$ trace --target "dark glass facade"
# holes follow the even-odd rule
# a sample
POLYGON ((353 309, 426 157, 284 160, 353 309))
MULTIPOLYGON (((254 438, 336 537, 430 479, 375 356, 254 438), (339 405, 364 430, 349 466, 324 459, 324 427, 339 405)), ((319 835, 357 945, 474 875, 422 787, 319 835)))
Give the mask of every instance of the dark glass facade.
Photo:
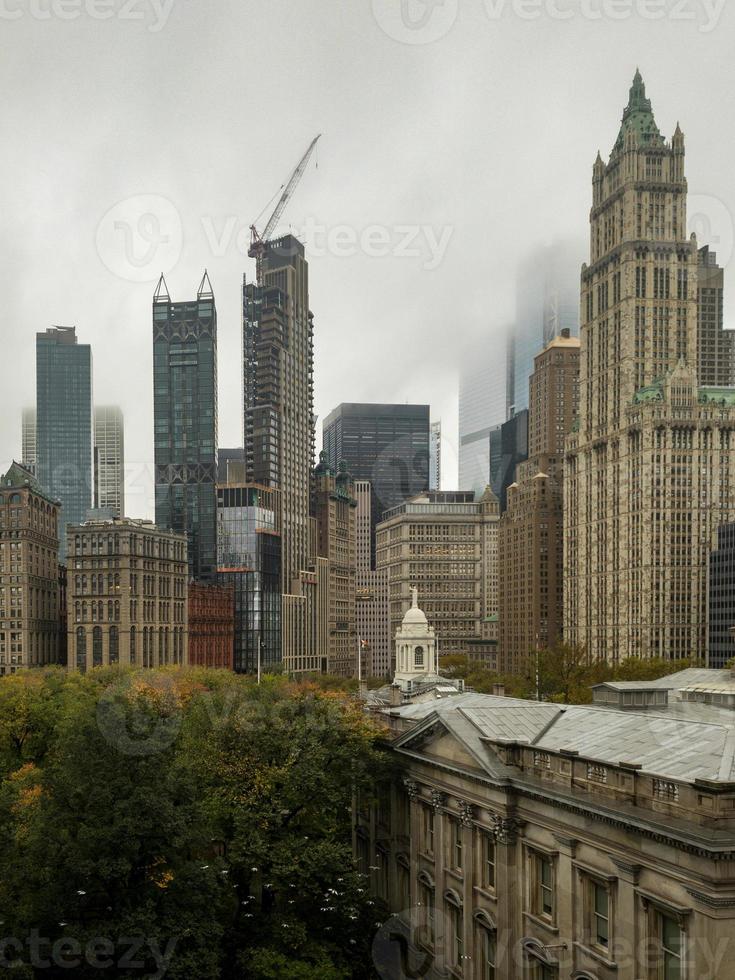
POLYGON ((257 673, 258 646, 260 642, 261 667, 265 672, 280 665, 282 658, 281 635, 281 540, 278 518, 278 491, 257 486, 232 484, 217 487, 217 504, 218 581, 234 590, 235 618, 233 667, 237 673, 257 673))
POLYGON ((716 546, 711 552, 709 561, 708 600, 708 633, 707 666, 711 668, 724 668, 730 660, 735 657, 735 636, 730 632, 735 625, 735 524, 729 524, 718 528, 716 546))
POLYGON ((214 579, 216 571, 217 392, 217 319, 214 297, 206 273, 194 301, 180 303, 172 302, 162 278, 153 300, 155 499, 156 525, 188 535, 189 576, 205 581, 214 579))
POLYGON ((490 433, 490 484, 501 505, 501 513, 507 510, 507 489, 516 479, 516 466, 528 458, 528 435, 529 413, 527 409, 519 412, 497 429, 490 433))
POLYGON ((323 443, 330 467, 336 471, 340 461, 345 461, 353 479, 370 481, 372 489, 371 522, 372 550, 372 567, 375 567, 375 528, 385 512, 417 494, 428 490, 430 475, 430 409, 428 405, 404 405, 343 403, 330 413, 323 424, 323 443))
POLYGON ((93 449, 92 418, 92 361, 91 346, 77 343, 75 327, 55 327, 37 335, 36 351, 37 391, 36 432, 37 473, 39 482, 52 499, 61 501, 60 561, 65 561, 66 549, 65 525, 81 523, 92 505, 93 493, 92 453, 93 449))

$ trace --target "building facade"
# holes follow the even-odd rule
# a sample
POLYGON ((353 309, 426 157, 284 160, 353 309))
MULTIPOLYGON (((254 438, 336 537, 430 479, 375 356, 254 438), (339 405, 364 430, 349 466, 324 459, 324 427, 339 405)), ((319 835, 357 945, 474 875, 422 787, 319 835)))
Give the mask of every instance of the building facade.
POLYGON ((354 496, 354 484, 344 461, 339 465, 336 474, 330 469, 324 450, 314 475, 313 511, 316 522, 316 555, 327 560, 328 592, 327 644, 326 651, 328 673, 352 678, 358 676, 358 636, 356 615, 357 565, 357 533, 356 516, 357 502, 354 496))
POLYGON ((235 632, 235 600, 233 588, 227 585, 219 585, 190 581, 188 585, 188 662, 190 666, 196 666, 232 670, 235 632))
POLYGON ((124 519, 108 519, 71 526, 68 530, 67 623, 68 669, 84 672, 94 667, 118 664, 146 668, 188 664, 187 601, 187 536, 159 528, 148 521, 124 519))
POLYGON ((697 379, 700 257, 695 237, 687 238, 687 184, 684 171, 685 140, 679 127, 668 144, 658 130, 640 73, 636 74, 616 145, 607 166, 599 155, 594 167, 590 265, 583 266, 579 425, 568 441, 565 475, 565 637, 614 663, 629 656, 683 658, 703 655, 706 648, 708 554, 715 529, 735 517, 735 455, 732 451, 735 392, 727 388, 702 387, 697 379))
POLYGON ((291 235, 267 244, 263 260, 263 286, 243 283, 244 382, 244 432, 247 481, 279 489, 281 504, 282 555, 282 593, 291 594, 301 571, 309 568, 309 523, 310 477, 314 459, 313 366, 313 316, 309 307, 308 265, 302 244, 291 235))
POLYGON ((32 473, 16 462, 0 479, 0 676, 13 673, 22 668, 37 667, 60 662, 59 536, 60 502, 51 500, 32 473))
POLYGON ((528 458, 529 410, 525 409, 510 417, 500 428, 490 433, 489 449, 490 463, 490 484, 500 503, 501 512, 506 511, 508 488, 516 481, 517 467, 528 458))
POLYGON ((507 490, 507 507, 499 524, 499 666, 503 672, 517 672, 523 667, 532 651, 550 647, 561 636, 563 611, 563 474, 565 439, 578 417, 578 385, 580 340, 565 333, 551 341, 536 358, 529 384, 529 459, 517 466, 517 481, 507 490))
POLYGON ((699 250, 698 261, 697 306, 698 311, 697 352, 697 372, 699 384, 706 387, 732 386, 735 382, 735 330, 724 330, 724 270, 717 264, 716 255, 706 246, 699 250))
POLYGON ((281 539, 279 519, 279 491, 258 485, 232 482, 217 487, 217 535, 218 559, 217 582, 232 588, 234 595, 234 670, 239 673, 257 674, 259 659, 262 671, 274 671, 282 661, 281 612, 282 603, 280 562, 281 556, 281 539))
POLYGON ((388 677, 391 665, 391 638, 389 630, 389 613, 387 568, 372 568, 372 491, 370 482, 357 480, 354 485, 354 492, 357 503, 356 514, 356 620, 362 660, 361 676, 388 677))
POLYGON ((394 637, 411 600, 411 589, 417 586, 422 595, 422 606, 436 633, 439 654, 471 657, 472 651, 489 640, 483 625, 487 619, 498 611, 498 566, 497 562, 499 502, 488 487, 482 498, 476 502, 472 492, 430 492, 417 496, 388 512, 377 530, 378 569, 385 569, 388 580, 390 631, 394 637))
POLYGON ((430 424, 430 460, 429 483, 428 489, 433 490, 441 490, 441 454, 442 450, 441 437, 441 421, 437 421, 430 424))
POLYGON ((217 394, 217 317, 214 297, 206 271, 194 301, 172 302, 162 275, 153 300, 155 502, 156 525, 187 535, 190 576, 198 580, 213 581, 216 569, 217 394))
POLYGON ((713 668, 723 668, 735 657, 735 524, 730 523, 717 529, 709 559, 707 587, 708 619, 707 654, 707 666, 713 668))
POLYGON ((96 509, 108 511, 115 517, 125 517, 125 465, 124 442, 124 419, 121 409, 115 406, 94 406, 94 505, 96 509))
POLYGON ((493 337, 493 345, 485 344, 480 352, 474 348, 461 364, 459 382, 458 449, 458 483, 461 490, 473 490, 476 496, 480 496, 487 485, 491 483, 490 442, 491 433, 498 430, 507 417, 507 387, 506 368, 502 361, 507 339, 505 332, 499 337, 493 337), (495 349, 498 344, 501 350, 500 360, 495 349))
POLYGON ((65 560, 66 539, 63 526, 82 522, 93 501, 92 356, 90 345, 78 344, 75 327, 52 327, 36 336, 36 382, 37 386, 36 433, 37 476, 40 484, 51 498, 61 502, 60 560, 65 560))
POLYGON ((29 407, 22 410, 22 458, 21 465, 30 472, 35 475, 36 471, 37 455, 37 440, 36 442, 37 415, 35 407, 29 407))
POLYGON ((735 834, 732 759, 726 750, 733 709, 697 707, 692 717, 682 716, 682 701, 672 704, 673 691, 658 690, 600 690, 596 707, 570 707, 464 693, 382 709, 381 716, 394 730, 392 748, 401 776, 376 788, 375 801, 357 799, 354 839, 357 866, 392 913, 373 944, 381 976, 459 977, 473 980, 733 980, 732 936, 735 925, 735 834), (705 749, 707 760, 691 751, 692 744, 705 749), (622 707, 627 696, 640 707, 622 707))
MULTIPOLYGON (((323 444, 330 465, 334 471, 341 460, 345 461, 354 480, 370 481, 372 490, 372 534, 386 511, 430 487, 430 410, 428 405, 404 405, 343 403, 329 414, 323 423, 323 444)), ((373 543, 373 566, 375 561, 373 543)))

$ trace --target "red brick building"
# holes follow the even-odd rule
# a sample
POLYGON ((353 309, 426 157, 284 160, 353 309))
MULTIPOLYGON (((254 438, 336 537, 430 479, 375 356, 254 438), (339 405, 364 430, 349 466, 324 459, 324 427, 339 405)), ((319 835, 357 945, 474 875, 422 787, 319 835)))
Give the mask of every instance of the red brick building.
POLYGON ((234 632, 234 593, 231 587, 205 584, 191 581, 188 590, 189 665, 233 670, 234 632))

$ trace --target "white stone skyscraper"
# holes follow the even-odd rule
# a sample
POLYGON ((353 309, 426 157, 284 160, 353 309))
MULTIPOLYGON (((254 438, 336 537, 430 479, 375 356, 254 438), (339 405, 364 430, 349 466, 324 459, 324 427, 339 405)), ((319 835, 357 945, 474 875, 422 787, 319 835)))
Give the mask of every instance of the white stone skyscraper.
POLYGON ((683 658, 704 656, 707 615, 707 563, 715 529, 735 516, 735 388, 701 386, 697 376, 698 354, 700 257, 696 237, 687 235, 687 190, 684 135, 678 125, 670 143, 659 132, 640 72, 636 74, 618 138, 606 165, 599 154, 594 166, 590 259, 581 274, 581 345, 578 424, 565 445, 565 639, 586 646, 592 655, 616 662, 630 656, 683 658))

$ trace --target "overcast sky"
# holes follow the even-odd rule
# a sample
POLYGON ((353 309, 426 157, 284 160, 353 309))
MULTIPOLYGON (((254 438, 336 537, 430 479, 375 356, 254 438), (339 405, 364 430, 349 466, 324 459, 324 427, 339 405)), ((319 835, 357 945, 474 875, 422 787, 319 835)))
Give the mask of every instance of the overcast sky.
MULTIPOLYGON (((641 67, 660 127, 669 138, 679 119, 687 138, 687 170, 698 230, 727 260, 726 283, 733 299, 732 218, 735 208, 735 119, 733 112, 735 9, 716 0, 432 0, 292 0, 0 0, 2 124, 2 217, 3 337, 1 369, 0 464, 20 455, 20 409, 35 402, 35 332, 52 324, 77 324, 79 340, 93 344, 95 400, 121 404, 126 416, 127 462, 141 473, 152 466, 151 295, 162 267, 173 299, 192 298, 206 265, 215 291, 219 320, 220 446, 241 443, 241 275, 255 273, 246 253, 247 227, 267 204, 316 133, 323 133, 319 151, 280 225, 306 235, 315 326, 317 412, 322 419, 339 401, 429 402, 444 431, 445 489, 456 480, 457 364, 466 351, 491 349, 514 311, 514 269, 529 251, 556 238, 586 236, 595 152, 611 152, 636 65, 641 67)), ((128 489, 129 516, 152 516, 150 476, 132 475, 128 489)))

